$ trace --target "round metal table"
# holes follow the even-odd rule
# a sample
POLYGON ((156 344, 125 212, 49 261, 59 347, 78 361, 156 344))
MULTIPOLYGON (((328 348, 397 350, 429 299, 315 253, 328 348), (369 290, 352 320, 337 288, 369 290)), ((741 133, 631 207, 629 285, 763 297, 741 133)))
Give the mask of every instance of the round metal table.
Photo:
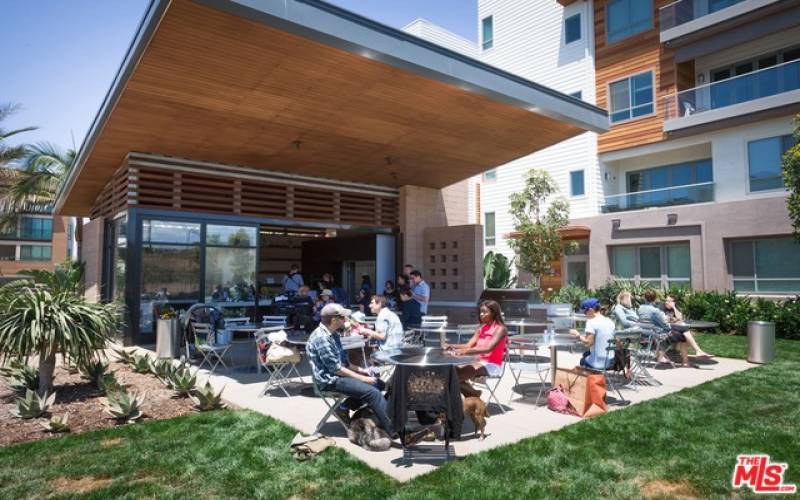
POLYGON ((571 335, 556 333, 551 342, 544 342, 545 335, 542 333, 540 334, 531 334, 517 335, 509 338, 509 342, 523 345, 527 344, 531 344, 542 347, 549 347, 551 354, 551 384, 555 386, 556 372, 558 367, 557 356, 557 347, 570 347, 581 344, 576 337, 571 335))
POLYGON ((381 364, 403 365, 414 366, 441 366, 445 365, 460 366, 470 364, 478 360, 478 356, 458 356, 451 354, 440 348, 426 347, 422 348, 406 348, 382 351, 378 351, 372 354, 372 359, 381 364))

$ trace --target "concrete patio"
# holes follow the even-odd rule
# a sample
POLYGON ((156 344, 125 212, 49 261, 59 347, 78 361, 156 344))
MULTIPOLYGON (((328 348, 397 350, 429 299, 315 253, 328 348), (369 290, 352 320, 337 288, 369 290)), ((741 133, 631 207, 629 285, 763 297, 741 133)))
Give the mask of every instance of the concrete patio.
MULTIPOLYGON (((538 381, 533 374, 527 375, 522 387, 527 396, 523 397, 516 391, 511 373, 507 370, 496 393, 507 411, 503 414, 495 404, 490 405, 491 416, 486 423, 487 438, 482 441, 475 438, 472 422, 465 416, 462 440, 451 443, 457 458, 484 451, 558 429, 582 421, 579 417, 556 413, 547 409, 544 395, 536 405, 536 395, 539 389, 538 381)), ((314 396, 310 384, 309 368, 305 358, 299 365, 305 384, 296 383, 287 387, 292 397, 287 398, 281 390, 275 389, 261 397, 267 375, 241 370, 219 370, 213 375, 205 369, 199 371, 200 380, 208 379, 217 390, 224 388, 224 399, 238 407, 249 409, 277 419, 306 434, 312 433, 326 410, 324 403, 314 396)), ((340 424, 332 416, 321 432, 337 441, 336 445, 373 467, 401 481, 405 481, 433 470, 445 462, 439 456, 443 453, 443 442, 421 443, 410 467, 403 462, 403 450, 394 447, 385 452, 371 452, 349 442, 340 424), (435 452, 426 457, 425 448, 435 452)), ((621 388, 622 395, 633 404, 657 398, 756 366, 741 360, 715 358, 709 362, 696 360, 699 368, 649 369, 662 385, 645 385, 625 386, 621 388)), ((559 367, 571 367, 577 365, 580 354, 559 350, 559 367)), ((609 391, 610 411, 624 410, 627 406, 615 405, 615 393, 609 391)))

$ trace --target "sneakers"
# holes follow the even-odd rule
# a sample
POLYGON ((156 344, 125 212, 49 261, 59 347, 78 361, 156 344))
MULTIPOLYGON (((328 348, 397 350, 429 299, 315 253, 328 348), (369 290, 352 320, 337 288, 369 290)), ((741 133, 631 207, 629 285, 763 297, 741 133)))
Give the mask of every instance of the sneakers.
POLYGON ((334 411, 334 413, 338 419, 342 421, 345 425, 350 426, 350 419, 349 410, 341 407, 337 407, 334 411))

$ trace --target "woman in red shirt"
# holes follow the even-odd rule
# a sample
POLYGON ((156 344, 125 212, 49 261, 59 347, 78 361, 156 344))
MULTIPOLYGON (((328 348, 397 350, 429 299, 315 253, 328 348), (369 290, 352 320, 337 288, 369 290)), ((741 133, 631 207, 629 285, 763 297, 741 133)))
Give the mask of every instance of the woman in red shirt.
POLYGON ((480 396, 481 392, 473 388, 467 381, 475 378, 489 376, 501 376, 508 334, 503 320, 500 306, 496 301, 488 300, 482 302, 479 307, 479 317, 481 325, 470 340, 464 344, 444 344, 444 348, 454 350, 457 355, 479 355, 479 360, 469 365, 462 366, 457 368, 462 392, 465 396, 480 396))

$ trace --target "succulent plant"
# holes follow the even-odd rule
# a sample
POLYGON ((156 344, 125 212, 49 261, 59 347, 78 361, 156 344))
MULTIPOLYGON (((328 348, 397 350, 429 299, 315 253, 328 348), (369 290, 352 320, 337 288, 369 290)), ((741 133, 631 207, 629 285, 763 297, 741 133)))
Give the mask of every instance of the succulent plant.
POLYGON ((102 393, 108 394, 126 389, 124 385, 123 385, 117 380, 115 372, 110 372, 104 374, 100 380, 98 387, 102 393))
POLYGON ((145 355, 133 355, 130 365, 133 371, 137 373, 144 374, 151 373, 151 366, 150 359, 145 355))
POLYGON ((63 433, 70 432, 70 428, 68 422, 69 413, 65 413, 63 417, 53 416, 46 422, 40 422, 46 431, 53 433, 63 433))
POLYGON ((6 366, 0 366, 0 375, 5 376, 3 377, 11 378, 18 369, 22 368, 25 364, 19 359, 11 359, 6 366))
POLYGON ((33 390, 27 389, 25 398, 17 398, 16 402, 17 406, 16 410, 12 410, 12 414, 20 418, 26 419, 37 418, 48 412, 55 399, 55 393, 50 394, 46 393, 40 395, 33 390))
POLYGON ((107 394, 106 412, 118 421, 123 421, 127 423, 133 422, 142 416, 141 408, 146 397, 146 393, 141 395, 135 393, 129 392, 124 389, 107 394))
POLYGON ((151 373, 155 375, 161 382, 168 386, 169 386, 169 378, 174 370, 171 360, 163 359, 159 359, 154 361, 151 361, 150 368, 151 373))
POLYGON ((115 356, 122 362, 126 364, 132 364, 133 362, 134 355, 124 349, 120 348, 114 348, 112 350, 115 356))
POLYGON ((184 397, 189 396, 196 386, 196 376, 187 368, 184 366, 175 370, 171 375, 169 385, 179 396, 184 397))
POLYGON ((189 395, 198 411, 207 411, 224 408, 226 407, 222 400, 221 396, 224 389, 216 393, 210 383, 206 382, 204 386, 195 388, 194 394, 189 395))
POLYGON ((14 391, 22 393, 29 390, 36 391, 39 387, 39 370, 33 367, 24 364, 20 364, 14 368, 10 376, 10 386, 14 391))
POLYGON ((81 372, 84 377, 91 381, 94 386, 99 389, 104 376, 106 376, 109 365, 108 363, 101 360, 92 360, 81 367, 81 372))

